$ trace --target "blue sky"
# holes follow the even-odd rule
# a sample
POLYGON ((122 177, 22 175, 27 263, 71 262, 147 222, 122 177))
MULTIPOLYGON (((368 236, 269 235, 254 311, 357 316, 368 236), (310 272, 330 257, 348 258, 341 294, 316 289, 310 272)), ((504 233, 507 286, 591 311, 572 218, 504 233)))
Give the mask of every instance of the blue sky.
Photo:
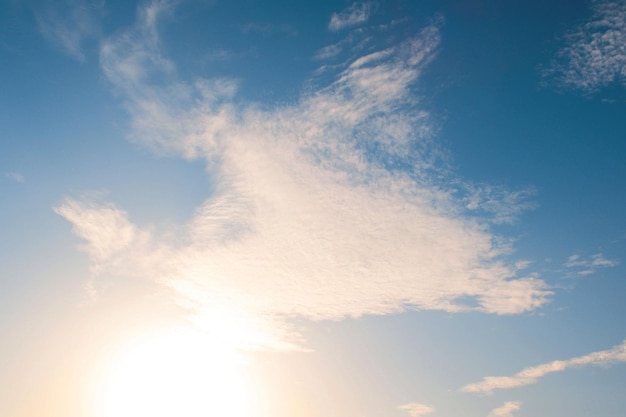
POLYGON ((625 205, 626 2, 622 1, 327 1, 302 4, 284 1, 25 1, 9 0, 0 4, 0 220, 3 232, 0 241, 0 415, 12 416, 222 415, 227 417, 554 416, 623 416, 626 375, 624 250, 626 243, 625 205))

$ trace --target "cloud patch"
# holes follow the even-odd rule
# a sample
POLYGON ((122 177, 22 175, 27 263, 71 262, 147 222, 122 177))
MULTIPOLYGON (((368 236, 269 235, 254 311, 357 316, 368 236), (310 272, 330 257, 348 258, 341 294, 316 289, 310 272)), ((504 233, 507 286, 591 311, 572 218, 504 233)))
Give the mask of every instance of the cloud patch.
POLYGON ((111 205, 101 205, 85 202, 79 203, 73 200, 67 199, 54 211, 73 224, 73 233, 84 239, 87 243, 83 248, 95 262, 112 259, 118 254, 131 246, 138 239, 139 229, 129 221, 125 212, 111 205))
POLYGON ((597 269, 601 268, 614 267, 618 265, 618 261, 605 258, 603 254, 599 253, 586 259, 576 254, 569 256, 564 265, 567 268, 575 271, 579 275, 590 275, 596 272, 597 269))
POLYGON ((314 59, 319 60, 323 60, 333 58, 339 55, 343 50, 342 43, 338 43, 332 44, 319 49, 314 56, 314 59))
POLYGON ((328 27, 329 31, 338 31, 364 23, 368 20, 375 10, 375 3, 371 2, 356 2, 339 13, 333 13, 329 22, 328 27))
POLYGON ((469 384, 463 387, 461 391, 473 393, 491 394, 494 390, 503 389, 510 389, 537 383, 540 379, 549 374, 558 372, 562 372, 570 368, 586 366, 606 366, 622 362, 626 362, 626 340, 621 344, 616 346, 608 350, 600 351, 567 360, 558 360, 532 367, 526 368, 512 376, 486 377, 480 382, 469 384))
POLYGON ((510 401, 512 402, 507 402, 500 407, 495 409, 490 413, 488 417, 514 417, 513 412, 521 409, 522 402, 516 401, 510 401))
MULTIPOLYGON (((168 286, 191 312, 194 323, 230 343, 249 348, 288 349, 303 347, 299 335, 290 325, 292 319, 329 320, 394 313, 407 310, 474 311, 496 314, 519 314, 537 309, 547 302, 550 292, 545 282, 534 276, 523 276, 515 263, 507 261, 511 246, 489 231, 488 222, 468 212, 463 199, 458 197, 460 184, 440 163, 428 113, 421 109, 414 91, 422 70, 435 57, 441 34, 436 25, 426 27, 416 36, 397 45, 356 58, 345 65, 332 82, 302 96, 297 102, 269 107, 235 100, 238 82, 228 79, 196 79, 190 83, 177 78, 175 64, 160 54, 156 22, 170 7, 161 1, 142 8, 135 26, 103 42, 100 63, 109 81, 123 97, 132 120, 132 140, 187 158, 203 158, 214 187, 189 221, 164 235, 134 224, 120 207, 69 198, 55 210, 73 224, 74 232, 88 243, 85 247, 98 273, 144 277, 168 286)), ((495 198, 485 188, 475 206, 495 198)))
POLYGON ((626 51, 624 47, 626 43, 626 1, 622 0, 614 1, 594 0, 592 4, 592 16, 589 21, 576 27, 565 35, 565 46, 557 52, 551 66, 544 74, 549 78, 554 77, 558 83, 565 87, 588 93, 592 93, 615 82, 626 85, 626 51))

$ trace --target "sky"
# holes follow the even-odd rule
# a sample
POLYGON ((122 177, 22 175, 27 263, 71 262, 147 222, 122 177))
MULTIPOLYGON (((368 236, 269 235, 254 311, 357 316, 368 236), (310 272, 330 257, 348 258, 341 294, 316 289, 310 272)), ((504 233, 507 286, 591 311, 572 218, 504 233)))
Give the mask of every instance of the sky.
POLYGON ((0 191, 0 415, 11 417, 128 417, 136 415, 198 417, 562 417, 624 417, 626 377, 626 259, 626 117, 626 1, 406 0, 292 2, 283 0, 114 0, 6 0, 0 3, 0 191))

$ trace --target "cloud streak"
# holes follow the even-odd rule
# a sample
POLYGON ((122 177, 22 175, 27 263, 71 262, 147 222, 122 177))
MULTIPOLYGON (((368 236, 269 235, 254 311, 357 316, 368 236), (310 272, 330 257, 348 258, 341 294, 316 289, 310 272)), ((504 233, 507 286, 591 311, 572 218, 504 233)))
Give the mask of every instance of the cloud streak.
MULTIPOLYGON (((495 314, 517 314, 534 310, 547 302, 550 292, 545 282, 533 276, 518 276, 519 269, 505 258, 512 248, 502 239, 490 233, 487 222, 467 212, 458 184, 438 161, 428 114, 420 108, 414 90, 422 70, 434 58, 441 37, 437 25, 424 28, 417 36, 391 48, 374 52, 349 62, 331 83, 301 97, 297 103, 269 108, 234 100, 238 83, 228 79, 198 79, 188 83, 177 79, 175 65, 160 54, 157 20, 171 8, 163 1, 142 8, 136 26, 102 43, 101 65, 109 81, 123 97, 132 119, 132 140, 188 158, 203 158, 215 187, 188 223, 164 235, 133 224, 124 211, 112 205, 68 199, 55 210, 72 223, 99 273, 146 277, 168 286, 192 312, 195 323, 231 342, 251 348, 292 349, 303 345, 289 323, 292 319, 329 320, 394 313, 406 310, 476 311, 495 314)), ((476 204, 491 200, 486 189, 476 204)))
POLYGON ((616 346, 608 350, 600 351, 567 360, 558 360, 532 367, 526 368, 512 376, 501 376, 497 377, 491 376, 485 377, 482 381, 466 385, 461 390, 465 392, 491 394, 494 390, 503 389, 508 389, 535 384, 542 378, 550 373, 562 372, 570 368, 586 366, 606 366, 622 362, 626 362, 626 340, 621 344, 616 346))
POLYGON ((546 71, 544 75, 551 77, 555 77, 557 82, 568 88, 580 90, 586 93, 592 93, 614 82, 626 85, 626 52, 624 48, 626 41, 626 0, 612 1, 594 0, 592 4, 592 16, 589 21, 578 26, 564 36, 566 45, 556 53, 551 68, 546 71))
POLYGON ((618 261, 605 258, 603 254, 598 253, 587 259, 581 258, 580 255, 570 255, 564 265, 565 267, 576 270, 577 274, 582 275, 589 275, 595 273, 598 268, 614 267, 618 265, 618 261))

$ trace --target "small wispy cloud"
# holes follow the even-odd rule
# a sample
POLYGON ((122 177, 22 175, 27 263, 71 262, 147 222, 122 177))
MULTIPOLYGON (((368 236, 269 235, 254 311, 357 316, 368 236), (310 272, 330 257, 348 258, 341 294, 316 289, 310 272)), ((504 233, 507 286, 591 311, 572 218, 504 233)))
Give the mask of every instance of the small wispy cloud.
POLYGON ((9 173, 5 173, 5 177, 9 179, 18 183, 25 183, 26 180, 24 176, 21 174, 17 172, 7 172, 9 173))
POLYGON ((626 0, 613 1, 595 0, 592 3, 592 18, 585 23, 579 25, 564 36, 565 46, 557 52, 550 68, 543 72, 547 78, 554 78, 560 85, 587 93, 591 93, 614 82, 626 85, 626 0))
POLYGON ((522 403, 518 401, 510 401, 512 402, 507 402, 502 406, 493 410, 488 417, 514 417, 512 413, 521 409, 522 403))
POLYGON ((564 264, 565 267, 575 270, 578 275, 589 275, 595 273, 598 268, 614 267, 618 265, 619 261, 605 258, 603 254, 599 253, 587 258, 583 258, 577 254, 571 255, 564 264))
POLYGON ((410 417, 421 417, 432 413, 436 410, 434 408, 426 405, 414 402, 396 407, 400 410, 408 412, 410 417))
POLYGON ((478 186, 470 184, 466 184, 463 188, 467 191, 464 201, 467 209, 471 211, 486 215, 491 217, 491 221, 496 224, 509 224, 514 222, 519 217, 522 212, 536 208, 536 204, 530 199, 535 193, 534 188, 528 188, 512 192, 504 187, 485 184, 478 186))
POLYGON ((249 22, 241 26, 241 30, 244 34, 255 33, 266 35, 269 35, 277 33, 281 33, 286 34, 290 36, 298 36, 298 30, 293 26, 289 24, 283 23, 279 24, 273 23, 249 22))
POLYGON ((375 3, 371 2, 356 2, 339 13, 333 13, 329 22, 328 27, 329 31, 338 31, 360 24, 365 23, 375 11, 375 3))
POLYGON ((537 383, 540 379, 549 374, 558 372, 562 372, 570 368, 589 366, 606 366, 621 362, 626 362, 626 340, 621 344, 616 346, 608 350, 600 351, 567 360, 558 360, 525 369, 512 376, 501 376, 497 377, 491 376, 485 377, 482 381, 466 385, 461 390, 465 392, 489 394, 495 390, 502 389, 510 389, 537 383))
POLYGON ((203 54, 199 57, 202 61, 217 62, 223 62, 239 60, 257 55, 257 53, 254 49, 250 49, 242 51, 238 51, 221 48, 215 48, 209 50, 203 54))
POLYGON ((340 54, 343 50, 343 46, 341 42, 339 42, 334 44, 328 45, 319 49, 314 55, 314 59, 321 60, 333 58, 340 54))
POLYGON ((344 38, 339 41, 321 48, 313 55, 313 60, 323 60, 335 58, 342 54, 353 56, 359 56, 364 50, 370 46, 370 42, 375 34, 371 33, 379 28, 369 28, 369 30, 358 30, 349 32, 344 38))
POLYGON ((61 1, 47 1, 44 7, 35 11, 36 20, 40 31, 47 40, 61 49, 67 54, 81 62, 84 58, 84 53, 82 48, 83 42, 87 39, 100 35, 100 20, 103 14, 105 1, 101 0, 65 0, 61 1))
MULTIPOLYGON (((457 197, 460 183, 438 161, 439 151, 432 139, 428 112, 421 110, 412 90, 424 67, 434 58, 441 38, 438 25, 425 26, 418 35, 392 47, 363 55, 346 63, 331 82, 302 95, 298 102, 271 107, 234 99, 238 82, 228 79, 196 79, 191 83, 177 79, 175 64, 160 54, 157 18, 170 10, 168 3, 159 1, 140 8, 136 25, 102 42, 101 66, 110 83, 123 97, 131 118, 133 140, 187 158, 203 158, 216 187, 187 223, 166 234, 135 225, 125 211, 109 203, 95 203, 87 199, 67 199, 55 210, 73 224, 74 232, 84 240, 95 271, 103 274, 140 276, 167 285, 192 314, 195 323, 237 344, 253 348, 288 349, 301 347, 299 336, 289 325, 291 319, 328 320, 395 313, 406 310, 475 311, 494 314, 519 314, 536 309, 547 303, 551 293, 545 282, 533 275, 521 275, 516 263, 506 259, 511 247, 489 231, 489 222, 469 212, 463 199, 457 197)), ((488 189, 480 201, 491 201, 488 189)))

